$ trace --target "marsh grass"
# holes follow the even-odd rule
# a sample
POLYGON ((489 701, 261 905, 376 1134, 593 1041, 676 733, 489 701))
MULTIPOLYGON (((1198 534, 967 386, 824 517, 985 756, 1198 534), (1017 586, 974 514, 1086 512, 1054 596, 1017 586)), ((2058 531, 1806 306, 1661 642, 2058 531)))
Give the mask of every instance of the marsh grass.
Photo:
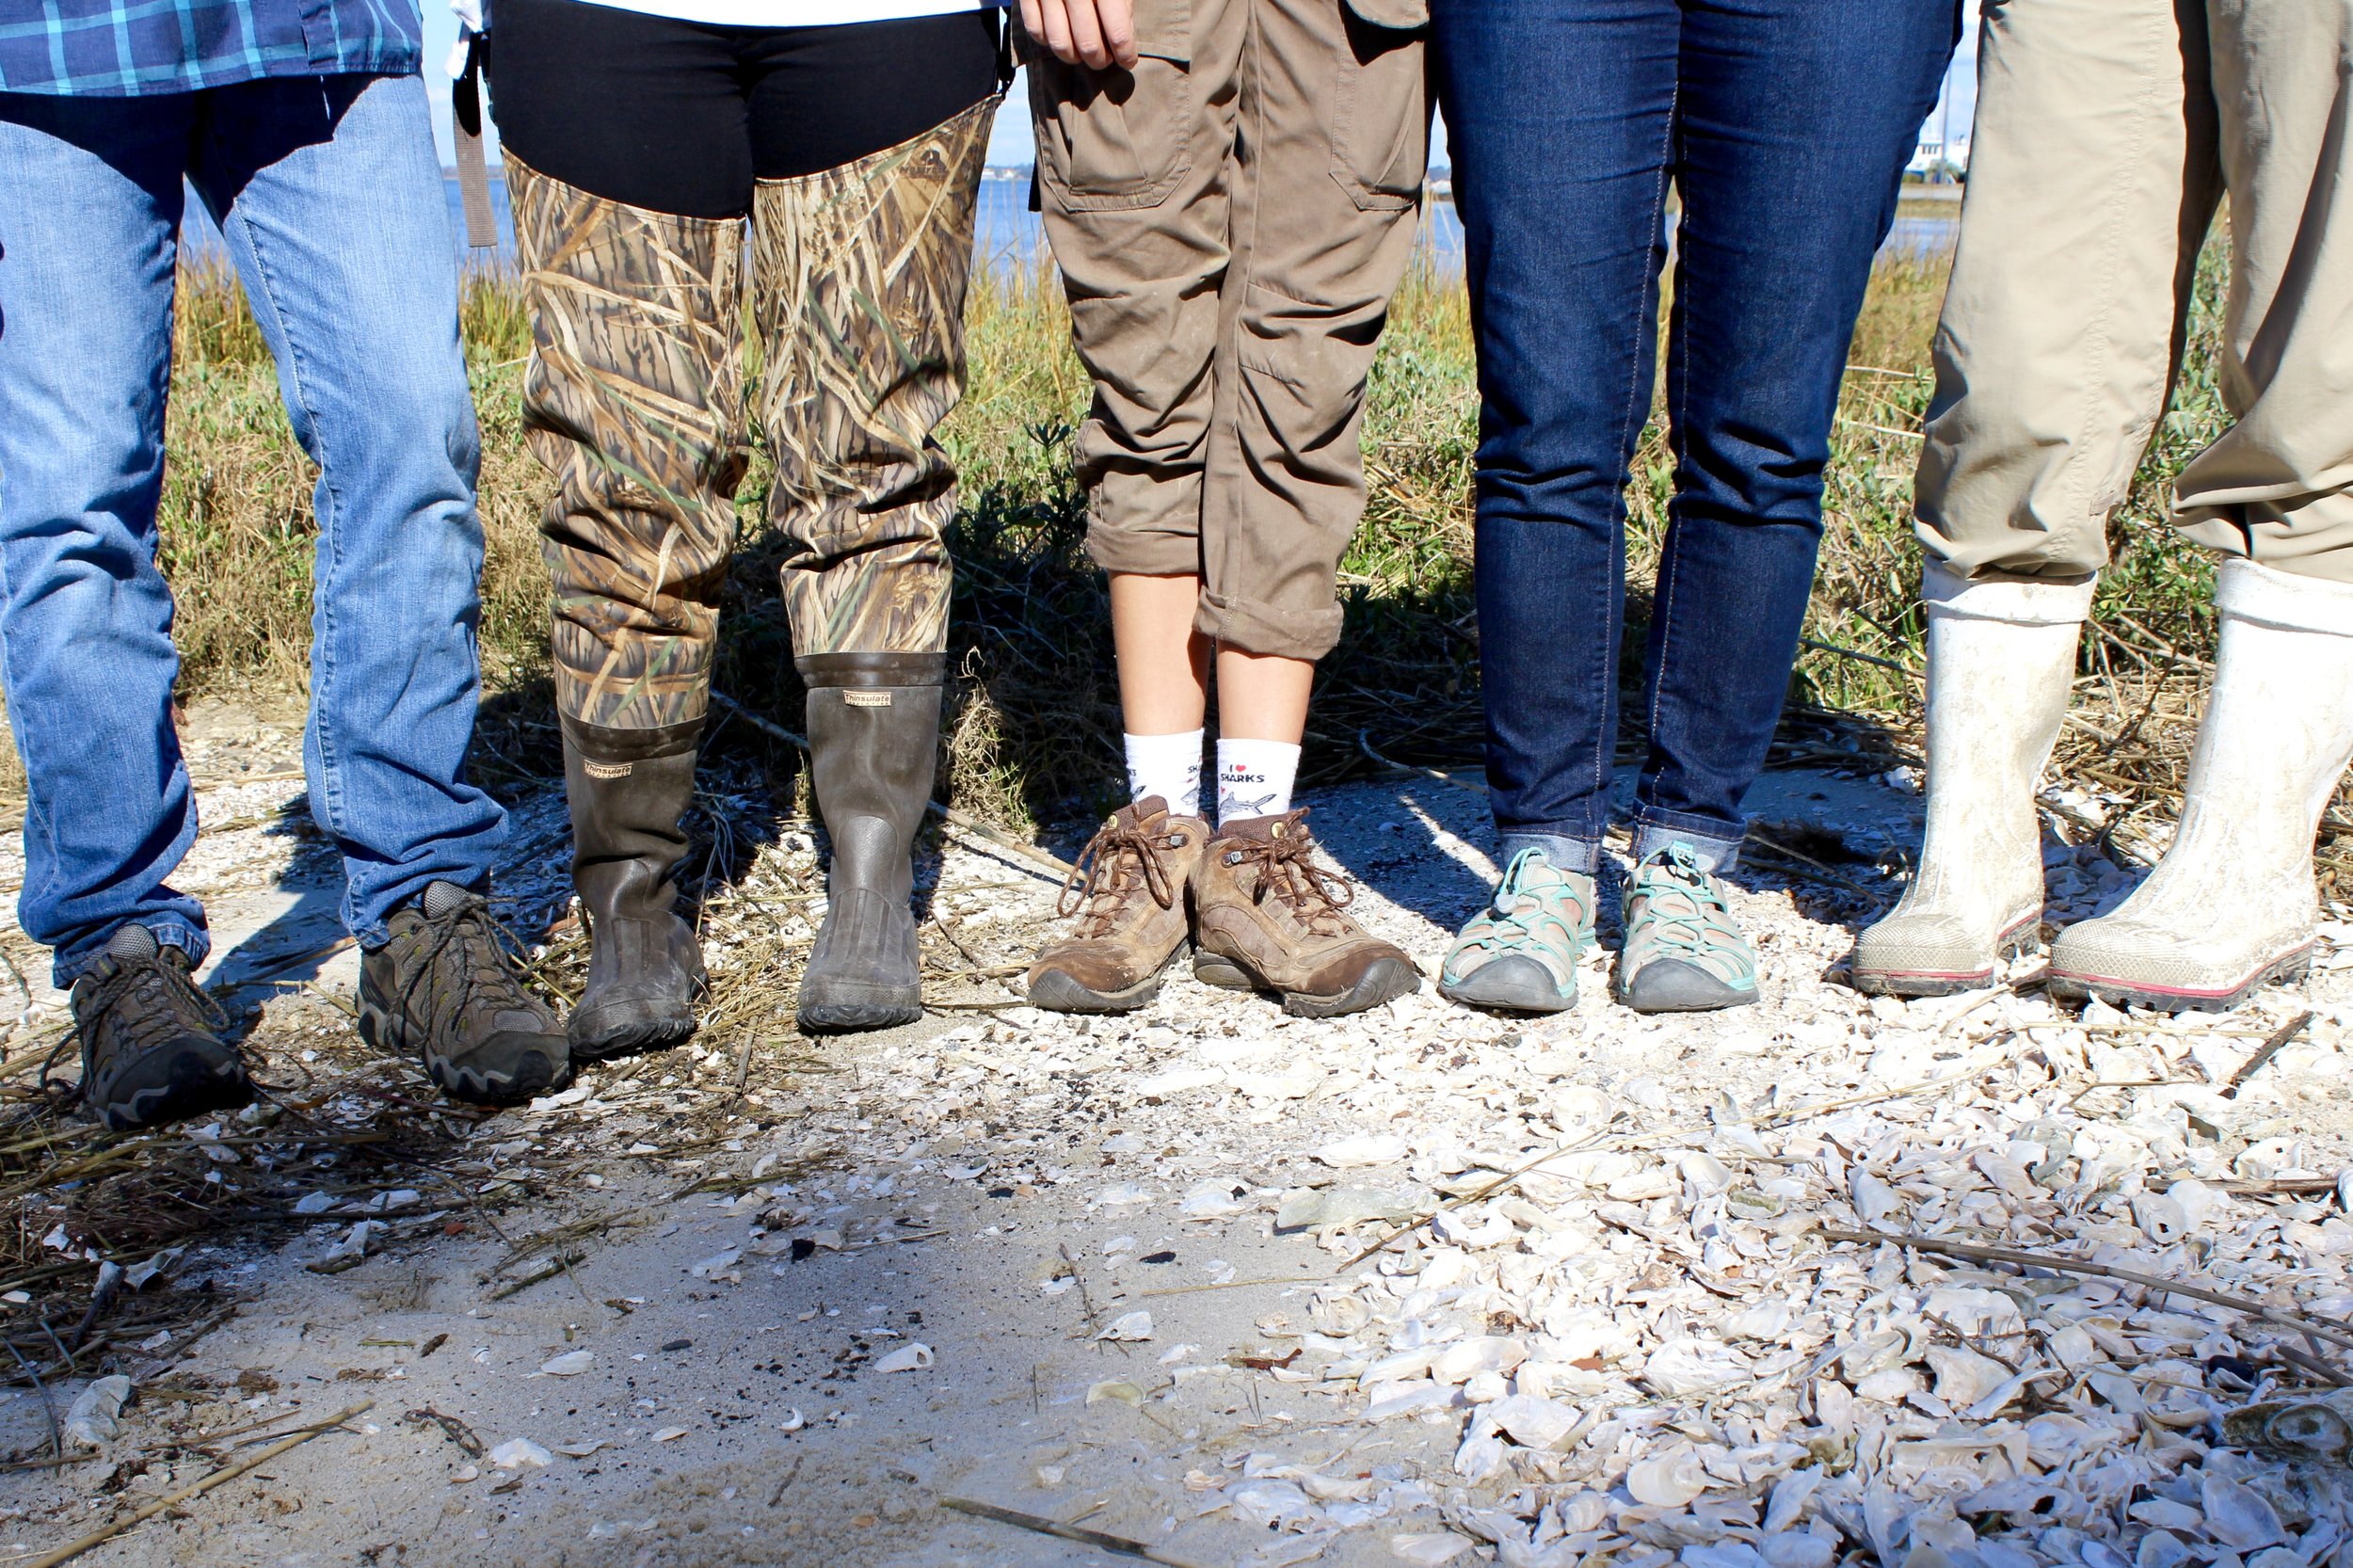
MULTIPOLYGON (((943 436, 962 468, 950 789, 964 807, 1018 826, 1102 808, 1116 789, 1118 721, 1103 588, 1082 552, 1085 504, 1069 472, 1070 438, 1086 411, 1087 383, 1068 345, 1068 315, 1050 272, 999 268, 977 278, 969 311, 970 391, 943 436)), ((1394 760, 1458 765, 1476 760, 1480 729, 1469 514, 1477 409, 1468 314, 1459 279, 1421 268, 1402 289, 1372 375, 1365 433, 1371 492, 1364 525, 1342 568, 1346 632, 1320 679, 1307 772, 1326 781, 1373 768, 1368 747, 1394 760)), ((163 567, 177 588, 184 696, 298 690, 306 678, 314 471, 289 437, 267 349, 232 277, 201 267, 183 273, 161 530, 163 567)), ((1895 259, 1876 271, 1839 407, 1820 571, 1798 673, 1782 756, 1820 757, 1833 715, 1861 716, 1839 746, 1899 755, 1915 722, 1922 634, 1909 504, 1918 430, 1932 391, 1928 350, 1945 275, 1943 260, 1895 259)), ((484 439, 482 509, 488 547, 481 637, 490 691, 480 763, 494 782, 555 771, 547 703, 546 579, 535 526, 552 486, 521 446, 519 397, 529 324, 511 274, 470 273, 461 317, 484 439)), ((2210 563, 2161 523, 2171 474, 2224 424, 2211 368, 2221 284, 2217 252, 2202 270, 2183 386, 2115 526, 2118 562, 2102 587, 2102 611, 2128 608, 2143 663, 2174 673, 2211 652, 2210 563)), ((720 686, 754 708, 796 718, 800 698, 775 584, 780 545, 764 519, 768 474, 758 454, 739 503, 742 532, 723 620, 720 686)), ((1673 480, 1664 432, 1656 419, 1642 437, 1629 487, 1627 680, 1633 682, 1673 480)), ((2112 669, 2106 642, 2088 644, 2086 675, 2112 669)), ((765 746, 739 725, 722 745, 765 746)))

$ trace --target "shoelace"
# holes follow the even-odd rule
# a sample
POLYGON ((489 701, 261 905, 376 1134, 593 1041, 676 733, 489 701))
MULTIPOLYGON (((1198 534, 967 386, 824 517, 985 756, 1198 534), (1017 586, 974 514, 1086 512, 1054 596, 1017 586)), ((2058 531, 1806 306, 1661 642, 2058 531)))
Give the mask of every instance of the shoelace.
MULTIPOLYGON (((436 916, 421 904, 416 908, 427 939, 415 968, 404 984, 401 1000, 407 1010, 418 987, 432 979, 443 951, 456 943, 459 963, 456 1006, 462 1011, 467 999, 480 989, 490 1012, 531 1011, 533 1002, 515 968, 515 961, 500 939, 500 928, 480 898, 469 898, 436 916)), ((434 1001, 434 993, 427 989, 427 1003, 434 1001)), ((434 1016, 428 1022, 437 1027, 441 1020, 434 1016)))
POLYGON ((1650 936, 1657 945, 1696 954, 1708 952, 1716 911, 1729 918, 1729 907, 1713 888, 1687 847, 1679 843, 1672 845, 1663 862, 1642 869, 1636 894, 1648 900, 1645 912, 1657 924, 1650 936), (1654 877, 1670 884, 1664 888, 1648 887, 1654 877), (1685 907, 1678 909, 1673 901, 1679 896, 1685 907))
MULTIPOLYGON (((1545 904, 1543 892, 1523 887, 1522 880, 1530 860, 1543 856, 1541 849, 1529 848, 1518 852, 1509 863, 1488 911, 1494 928, 1476 938, 1477 944, 1498 952, 1543 943, 1537 928, 1539 920, 1561 920, 1545 904)), ((1550 890, 1573 897, 1565 887, 1550 890)), ((1573 927, 1577 922, 1560 921, 1573 927)))
POLYGON ((1262 871, 1256 896, 1261 902, 1272 893, 1314 935, 1336 936, 1341 931, 1338 912, 1353 903, 1353 886, 1347 878, 1320 867, 1312 858, 1313 840, 1305 831, 1295 827, 1280 838, 1241 840, 1224 856, 1229 866, 1256 865, 1262 871))
POLYGON ((1085 907, 1082 936, 1100 936, 1112 929, 1137 885, 1132 872, 1140 868, 1142 886, 1163 910, 1174 906, 1177 892, 1160 856, 1163 847, 1174 847, 1178 833, 1153 834, 1136 826, 1122 826, 1115 816, 1094 835, 1074 864, 1058 897, 1057 915, 1065 919, 1085 907))
POLYGON ((90 1086, 82 1082, 69 1087, 53 1080, 54 1070, 70 1048, 80 1048, 95 1061, 97 1032, 124 1002, 145 1003, 116 1026, 118 1042, 141 1051, 162 1045, 173 1037, 200 1031, 216 1035, 228 1026, 228 1013, 182 968, 164 958, 160 951, 152 956, 112 958, 113 971, 99 981, 86 1015, 60 1039, 43 1064, 39 1082, 40 1092, 69 1102, 86 1096, 90 1086))

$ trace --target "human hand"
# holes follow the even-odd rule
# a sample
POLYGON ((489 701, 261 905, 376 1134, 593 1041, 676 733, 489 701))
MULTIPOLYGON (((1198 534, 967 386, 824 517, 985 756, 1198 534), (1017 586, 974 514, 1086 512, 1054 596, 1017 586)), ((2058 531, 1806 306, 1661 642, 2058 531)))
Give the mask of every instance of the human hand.
POLYGON ((1123 69, 1132 69, 1139 59, 1131 0, 1021 0, 1022 23, 1032 38, 1062 61, 1103 71, 1114 63, 1123 69))

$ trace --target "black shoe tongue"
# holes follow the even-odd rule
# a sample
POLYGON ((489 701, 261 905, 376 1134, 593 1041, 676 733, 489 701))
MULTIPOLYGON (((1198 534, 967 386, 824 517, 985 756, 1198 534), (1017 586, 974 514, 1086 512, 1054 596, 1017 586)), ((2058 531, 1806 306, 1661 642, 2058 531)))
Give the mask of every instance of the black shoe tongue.
POLYGON ((422 910, 430 918, 440 919, 459 907, 476 896, 468 890, 445 880, 438 880, 428 885, 421 902, 422 910))
POLYGON ((107 956, 122 961, 152 959, 159 953, 159 944, 153 933, 146 926, 136 923, 129 923, 119 928, 106 944, 104 951, 107 956))

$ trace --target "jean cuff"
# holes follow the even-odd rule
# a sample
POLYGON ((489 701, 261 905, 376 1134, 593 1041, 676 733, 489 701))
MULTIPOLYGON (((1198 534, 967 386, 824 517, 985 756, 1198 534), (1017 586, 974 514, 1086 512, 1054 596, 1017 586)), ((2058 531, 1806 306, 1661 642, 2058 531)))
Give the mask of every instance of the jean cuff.
POLYGON ((1499 860, 1506 867, 1521 851, 1532 849, 1542 852, 1550 865, 1556 870, 1576 872, 1590 876, 1596 873, 1601 855, 1601 844, 1598 840, 1589 840, 1555 833, 1506 830, 1500 833, 1499 860))
POLYGON ((53 986, 61 991, 70 991, 72 984, 105 956, 105 946, 124 924, 145 924, 160 945, 177 946, 188 955, 191 970, 200 968, 209 953, 211 944, 208 933, 184 921, 171 917, 152 920, 121 921, 70 956, 61 951, 53 957, 53 986))
POLYGON ((1631 856, 1636 866, 1671 845, 1680 843, 1689 849, 1703 870, 1717 875, 1736 870, 1746 833, 1725 837, 1722 824, 1669 813, 1648 813, 1638 810, 1635 818, 1631 856))

